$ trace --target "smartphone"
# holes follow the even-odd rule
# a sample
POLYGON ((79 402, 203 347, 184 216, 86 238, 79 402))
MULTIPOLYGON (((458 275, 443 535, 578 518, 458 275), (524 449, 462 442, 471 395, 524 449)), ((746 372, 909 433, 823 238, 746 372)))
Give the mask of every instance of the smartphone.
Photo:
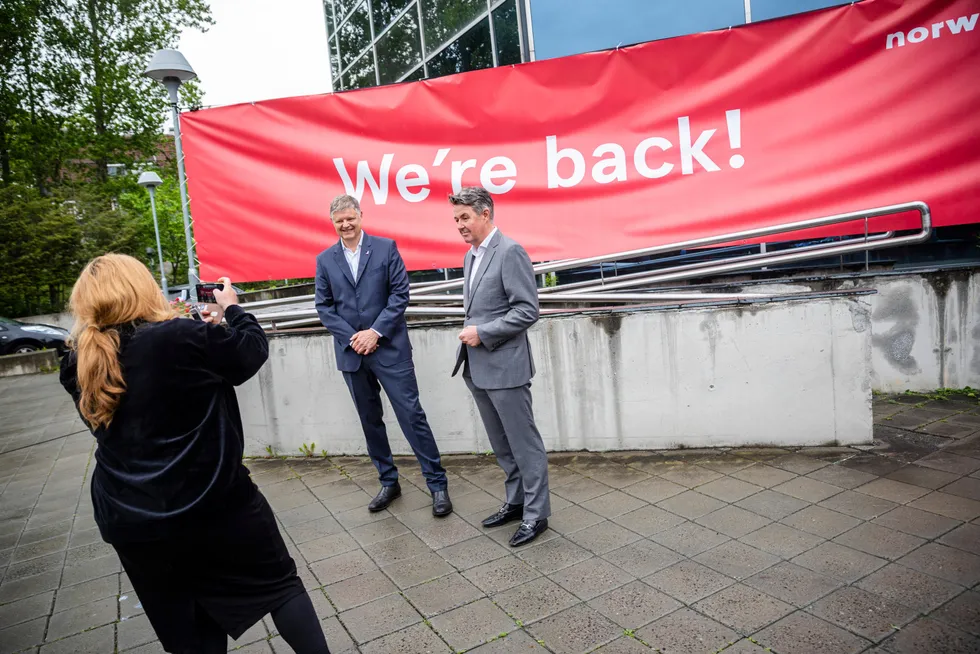
POLYGON ((199 321, 203 321, 202 315, 198 307, 192 305, 189 310, 189 313, 192 319, 199 321))
POLYGON ((220 283, 200 283, 196 285, 197 301, 204 304, 216 304, 214 293, 215 289, 224 290, 224 285, 220 283))

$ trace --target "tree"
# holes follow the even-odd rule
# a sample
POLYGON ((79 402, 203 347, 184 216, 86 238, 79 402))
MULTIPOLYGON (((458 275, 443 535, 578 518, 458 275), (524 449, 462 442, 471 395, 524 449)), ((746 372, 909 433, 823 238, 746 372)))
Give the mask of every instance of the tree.
MULTIPOLYGON (((146 191, 137 187, 135 173, 149 161, 159 161, 163 124, 168 118, 166 90, 141 74, 155 50, 174 46, 185 28, 203 29, 212 23, 207 0, 0 0, 0 192, 0 313, 15 314, 60 310, 71 284, 86 261, 105 252, 124 252, 144 259, 156 269, 156 258, 146 256, 146 247, 156 247, 146 191), (123 164, 126 174, 110 175, 108 164, 123 164)), ((177 189, 173 173, 159 193, 162 236, 168 259, 177 266, 175 277, 187 268, 177 189)), ((195 84, 184 84, 180 95, 185 107, 200 106, 201 92, 195 84)), ((174 161, 163 165, 175 174, 174 161)))
MULTIPOLYGON (((164 260, 171 262, 174 270, 166 276, 172 284, 186 283, 187 267, 186 244, 184 233, 177 176, 175 165, 159 171, 163 184, 155 189, 155 200, 164 260)), ((153 253, 148 257, 148 266, 159 276, 159 268, 149 195, 145 189, 138 187, 121 195, 119 200, 120 206, 132 216, 134 221, 138 221, 153 253)))
POLYGON ((0 189, 0 269, 3 275, 3 283, 0 287, 0 315, 13 317, 59 310, 81 266, 77 253, 81 232, 71 209, 60 200, 42 196, 36 189, 23 185, 13 184, 0 189))
POLYGON ((66 127, 66 116, 56 110, 56 98, 70 74, 68 67, 52 42, 54 0, 5 0, 0 5, 0 183, 8 185, 16 181, 32 184, 43 192, 59 174, 61 162, 70 151, 71 132, 66 127))
POLYGON ((174 46, 182 30, 186 28, 205 29, 213 23, 206 0, 73 0, 65 0, 59 13, 60 21, 56 32, 58 45, 63 48, 76 73, 71 85, 74 95, 61 97, 80 119, 89 136, 85 149, 95 162, 96 178, 102 183, 108 179, 108 163, 127 163, 155 148, 166 111, 166 95, 161 86, 141 75, 155 50, 174 46))

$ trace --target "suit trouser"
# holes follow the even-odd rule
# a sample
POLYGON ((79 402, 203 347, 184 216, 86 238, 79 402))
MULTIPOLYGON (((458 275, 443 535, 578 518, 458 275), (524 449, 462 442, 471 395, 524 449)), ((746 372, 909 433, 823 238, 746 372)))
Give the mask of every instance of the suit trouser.
POLYGON ((530 384, 515 388, 501 389, 481 389, 474 386, 471 377, 464 373, 464 379, 476 402, 498 463, 505 473, 506 502, 510 505, 524 505, 523 517, 524 521, 535 521, 547 518, 551 515, 547 453, 542 439, 534 421, 530 384))
POLYGON ((368 452, 379 473, 381 484, 385 486, 394 485, 398 479, 398 473, 393 458, 383 418, 383 407, 379 393, 382 387, 390 401, 399 424, 418 460, 430 491, 447 489, 447 479, 438 448, 419 399, 418 387, 413 361, 409 359, 389 367, 380 365, 373 357, 363 357, 360 368, 355 372, 343 373, 359 416, 365 436, 368 452))

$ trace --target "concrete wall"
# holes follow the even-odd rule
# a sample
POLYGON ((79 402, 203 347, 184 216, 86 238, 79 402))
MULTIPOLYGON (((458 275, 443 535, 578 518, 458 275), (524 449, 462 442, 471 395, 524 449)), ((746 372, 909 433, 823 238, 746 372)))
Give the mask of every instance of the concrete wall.
MULTIPOLYGON (((792 445, 851 444, 871 441, 871 336, 868 296, 685 310, 600 313, 541 319, 530 334, 538 371, 532 387, 538 425, 549 450, 608 450, 765 444, 792 445)), ((331 336, 323 334, 273 336, 269 363, 238 392, 245 426, 247 455, 265 455, 267 445, 279 454, 296 454, 305 442, 331 454, 365 453, 362 431, 342 376, 336 370, 331 336)), ((461 378, 450 379, 459 327, 412 327, 411 331, 422 402, 443 452, 479 452, 491 449, 475 406, 461 378)), ((385 401, 386 421, 394 450, 410 452, 385 401)))
POLYGON ((877 289, 878 294, 870 297, 873 330, 872 351, 873 389, 884 392, 925 391, 941 388, 980 387, 980 272, 973 270, 947 271, 901 275, 856 276, 778 284, 743 286, 747 292, 771 292, 844 290, 860 287, 877 289))
POLYGON ((42 350, 37 352, 0 356, 0 377, 7 377, 48 372, 58 369, 60 362, 60 358, 56 350, 42 350))

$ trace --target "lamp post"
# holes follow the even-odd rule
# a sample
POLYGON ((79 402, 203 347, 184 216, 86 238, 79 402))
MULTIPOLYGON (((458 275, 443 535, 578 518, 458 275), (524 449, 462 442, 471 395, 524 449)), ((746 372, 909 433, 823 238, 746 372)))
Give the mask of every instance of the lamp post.
POLYGON ((160 271, 162 289, 165 296, 168 296, 168 286, 164 266, 161 242, 156 209, 155 206, 155 188, 163 183, 160 178, 155 172, 143 172, 138 179, 138 184, 149 191, 151 205, 151 209, 155 232, 160 271))
POLYGON ((156 52, 143 74, 163 84, 168 89, 173 121, 180 194, 188 262, 188 297, 190 297, 191 290, 199 280, 195 263, 195 256, 186 191, 186 179, 184 167, 178 107, 178 89, 183 82, 195 79, 196 74, 183 55, 176 50, 164 49, 156 52))

